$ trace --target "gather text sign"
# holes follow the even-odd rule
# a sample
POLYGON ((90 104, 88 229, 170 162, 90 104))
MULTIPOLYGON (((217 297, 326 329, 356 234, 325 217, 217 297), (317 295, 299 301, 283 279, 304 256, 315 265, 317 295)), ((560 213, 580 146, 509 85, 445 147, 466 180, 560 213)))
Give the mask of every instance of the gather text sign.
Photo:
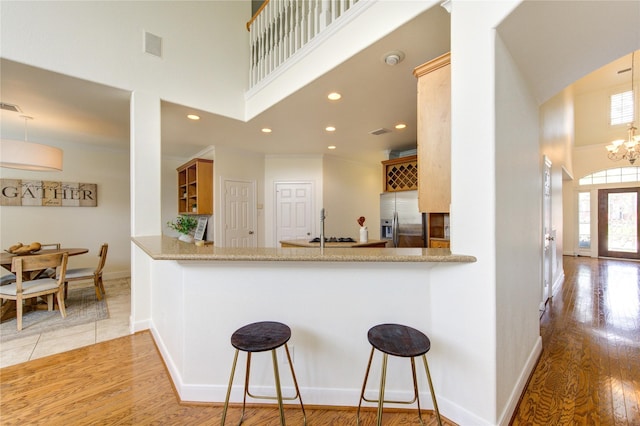
POLYGON ((97 184, 79 183, 72 183, 48 181, 11 179, 0 179, 0 206, 42 206, 65 207, 97 207, 97 184))

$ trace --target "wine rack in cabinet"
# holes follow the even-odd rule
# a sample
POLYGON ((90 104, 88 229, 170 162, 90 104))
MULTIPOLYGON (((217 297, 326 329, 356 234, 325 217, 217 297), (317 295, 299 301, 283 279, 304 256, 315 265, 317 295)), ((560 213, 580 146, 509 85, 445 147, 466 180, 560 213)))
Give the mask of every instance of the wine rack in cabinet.
POLYGON ((186 163, 177 168, 178 176, 178 213, 182 214, 213 215, 213 161, 204 159, 197 158, 186 163))
POLYGON ((412 190, 418 189, 418 170, 417 157, 416 155, 383 161, 382 163, 383 169, 383 192, 392 192, 412 190))

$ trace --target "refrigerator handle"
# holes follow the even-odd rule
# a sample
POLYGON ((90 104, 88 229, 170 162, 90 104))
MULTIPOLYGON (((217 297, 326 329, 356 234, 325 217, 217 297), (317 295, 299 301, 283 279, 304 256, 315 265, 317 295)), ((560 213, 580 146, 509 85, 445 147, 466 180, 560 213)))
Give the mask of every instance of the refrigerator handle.
POLYGON ((393 217, 392 228, 392 239, 393 245, 394 247, 398 247, 399 239, 399 230, 398 215, 397 211, 394 211, 393 217))

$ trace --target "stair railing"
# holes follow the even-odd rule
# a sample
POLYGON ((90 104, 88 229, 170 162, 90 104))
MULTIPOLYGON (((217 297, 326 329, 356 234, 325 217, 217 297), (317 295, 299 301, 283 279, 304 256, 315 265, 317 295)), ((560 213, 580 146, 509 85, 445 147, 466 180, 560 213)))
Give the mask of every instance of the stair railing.
POLYGON ((254 87, 267 76, 302 48, 321 32, 337 20, 360 0, 266 0, 250 21, 246 25, 250 33, 250 87, 254 87))

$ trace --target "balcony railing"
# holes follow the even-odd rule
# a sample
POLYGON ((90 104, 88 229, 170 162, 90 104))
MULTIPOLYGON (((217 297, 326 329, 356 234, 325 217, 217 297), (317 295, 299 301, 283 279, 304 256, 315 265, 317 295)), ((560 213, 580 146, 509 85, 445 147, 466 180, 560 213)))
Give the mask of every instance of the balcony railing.
POLYGON ((250 32, 250 88, 255 86, 324 30, 334 23, 360 0, 266 0, 261 7, 247 24, 247 28, 250 32))

